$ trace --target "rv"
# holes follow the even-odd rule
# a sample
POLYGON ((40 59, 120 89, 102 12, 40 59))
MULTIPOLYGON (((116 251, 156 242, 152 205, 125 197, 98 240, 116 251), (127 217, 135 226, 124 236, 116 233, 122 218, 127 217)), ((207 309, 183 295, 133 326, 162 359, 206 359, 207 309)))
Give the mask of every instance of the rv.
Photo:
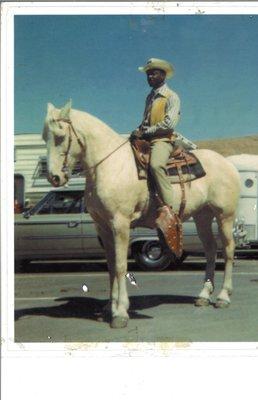
POLYGON ((233 163, 238 170, 241 180, 241 193, 237 213, 237 218, 239 225, 243 224, 246 232, 244 239, 243 246, 248 249, 258 249, 258 155, 243 154, 226 157, 228 160, 233 163))

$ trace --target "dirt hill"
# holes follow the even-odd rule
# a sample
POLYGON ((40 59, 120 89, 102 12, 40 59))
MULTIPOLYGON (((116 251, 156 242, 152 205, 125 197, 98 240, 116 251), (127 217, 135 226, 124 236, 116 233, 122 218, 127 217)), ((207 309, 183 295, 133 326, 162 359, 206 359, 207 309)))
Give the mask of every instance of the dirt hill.
POLYGON ((195 141, 195 142, 199 148, 204 148, 213 150, 225 156, 237 154, 253 154, 258 155, 258 135, 253 135, 251 136, 247 136, 236 138, 219 139, 215 140, 195 141))

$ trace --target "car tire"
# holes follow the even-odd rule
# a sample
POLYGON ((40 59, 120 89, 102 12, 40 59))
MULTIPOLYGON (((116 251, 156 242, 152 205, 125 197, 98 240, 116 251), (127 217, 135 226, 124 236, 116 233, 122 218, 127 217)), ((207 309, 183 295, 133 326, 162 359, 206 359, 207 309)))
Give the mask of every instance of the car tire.
POLYGON ((155 240, 149 241, 137 242, 133 244, 132 249, 132 254, 138 266, 144 271, 161 271, 166 269, 169 265, 173 264, 175 260, 175 256, 167 249, 162 248, 162 246, 159 241, 155 240))

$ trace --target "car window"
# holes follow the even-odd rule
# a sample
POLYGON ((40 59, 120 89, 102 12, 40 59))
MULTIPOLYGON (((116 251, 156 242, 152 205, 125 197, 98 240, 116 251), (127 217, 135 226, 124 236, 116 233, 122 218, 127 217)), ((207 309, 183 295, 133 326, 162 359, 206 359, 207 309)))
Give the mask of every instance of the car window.
POLYGON ((50 214, 51 212, 51 206, 53 201, 53 197, 50 197, 52 198, 48 198, 44 203, 42 203, 35 213, 36 214, 50 214))
POLYGON ((83 193, 73 192, 62 193, 56 192, 46 201, 38 211, 37 214, 64 214, 79 213, 82 211, 82 207, 83 193))
POLYGON ((68 196, 62 196, 58 198, 57 198, 53 204, 52 205, 51 213, 54 214, 58 214, 75 213, 79 213, 81 210, 81 206, 80 208, 81 203, 81 199, 75 198, 71 196, 67 197, 68 196))

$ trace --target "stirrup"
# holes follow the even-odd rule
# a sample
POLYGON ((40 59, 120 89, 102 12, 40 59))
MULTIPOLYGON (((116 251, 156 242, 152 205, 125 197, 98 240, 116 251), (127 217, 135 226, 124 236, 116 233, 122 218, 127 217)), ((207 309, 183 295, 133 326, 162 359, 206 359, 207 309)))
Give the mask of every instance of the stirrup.
POLYGON ((156 220, 156 225, 158 230, 158 234, 161 241, 167 245, 171 251, 175 254, 177 258, 181 257, 183 251, 182 230, 182 223, 178 215, 167 205, 158 208, 158 216, 156 220))

